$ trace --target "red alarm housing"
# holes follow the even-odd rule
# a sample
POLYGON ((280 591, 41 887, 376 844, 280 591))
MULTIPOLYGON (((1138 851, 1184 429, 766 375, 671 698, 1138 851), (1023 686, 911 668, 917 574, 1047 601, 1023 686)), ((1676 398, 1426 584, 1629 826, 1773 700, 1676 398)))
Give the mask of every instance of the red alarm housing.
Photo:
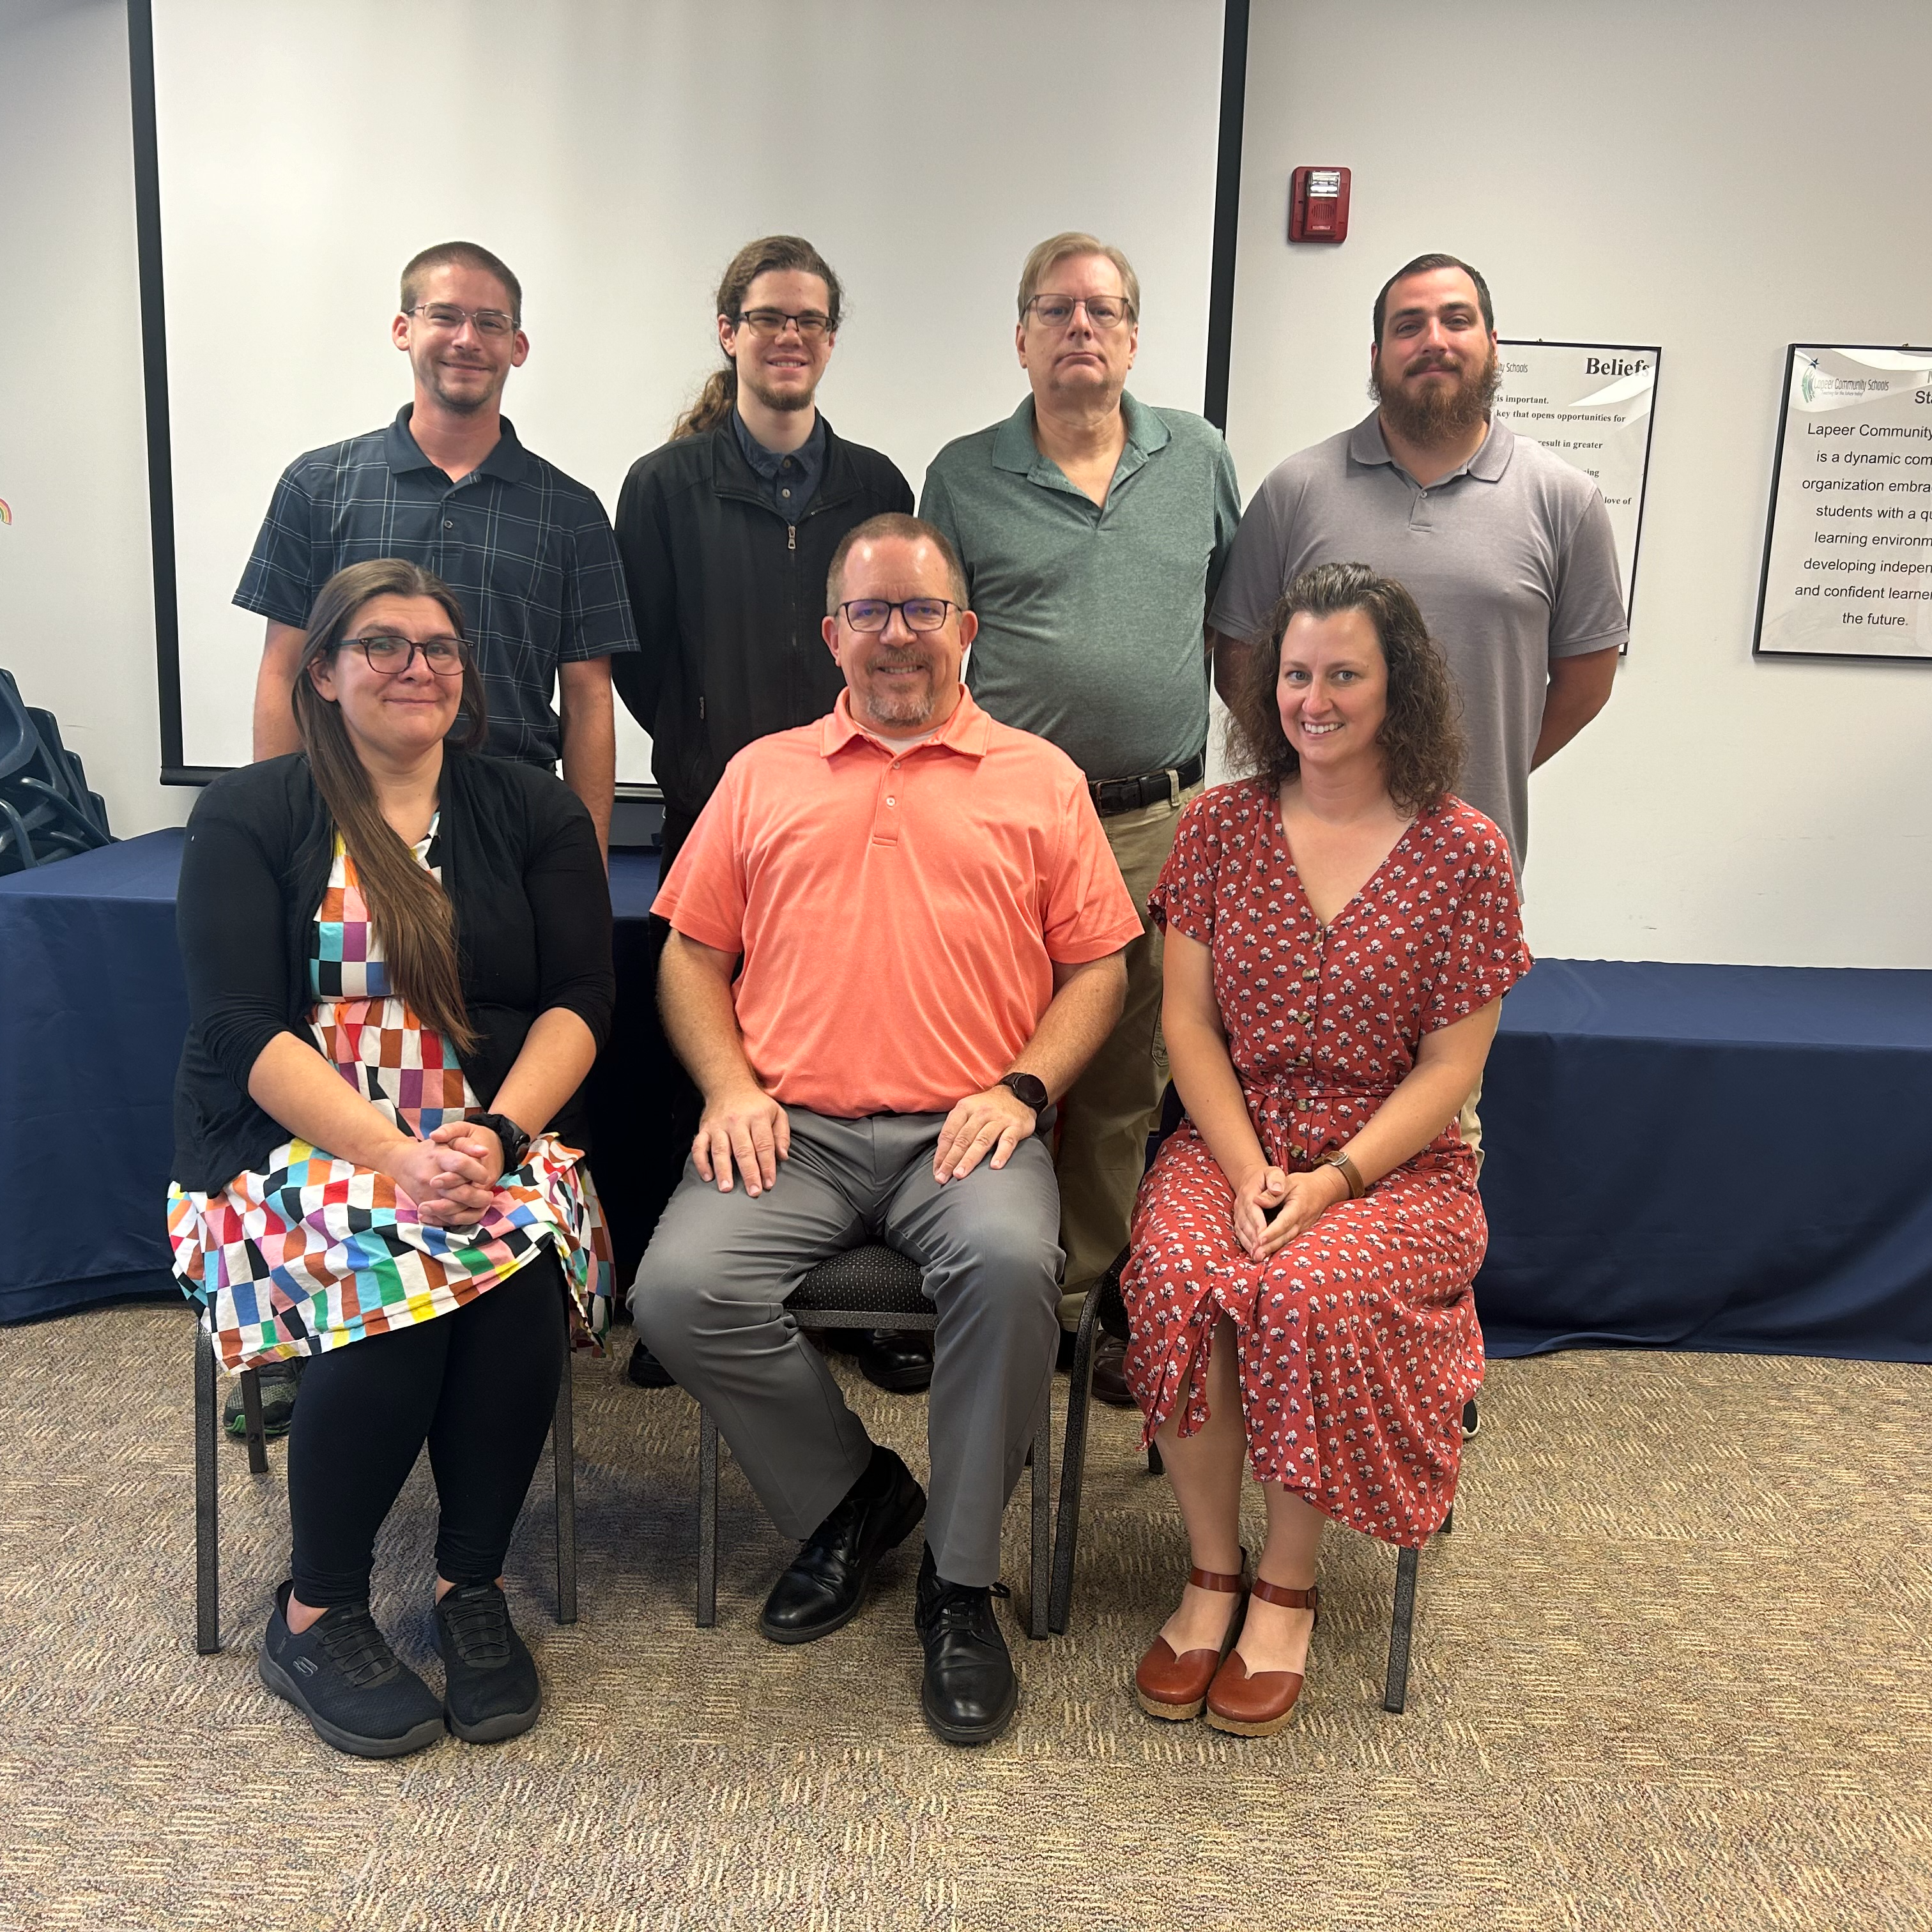
POLYGON ((1351 170, 1345 166, 1302 166, 1294 169, 1291 181, 1291 202, 1288 238, 1292 242, 1339 243, 1346 238, 1348 217, 1351 170))

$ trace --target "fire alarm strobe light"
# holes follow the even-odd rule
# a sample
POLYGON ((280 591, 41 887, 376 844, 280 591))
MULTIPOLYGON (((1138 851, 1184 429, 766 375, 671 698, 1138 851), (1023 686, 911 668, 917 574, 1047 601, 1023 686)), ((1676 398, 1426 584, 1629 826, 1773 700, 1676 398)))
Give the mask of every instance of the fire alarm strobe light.
POLYGON ((1345 239, 1348 229, 1351 171, 1346 166, 1303 166, 1294 170, 1292 177, 1288 239, 1292 242, 1339 243, 1345 239))

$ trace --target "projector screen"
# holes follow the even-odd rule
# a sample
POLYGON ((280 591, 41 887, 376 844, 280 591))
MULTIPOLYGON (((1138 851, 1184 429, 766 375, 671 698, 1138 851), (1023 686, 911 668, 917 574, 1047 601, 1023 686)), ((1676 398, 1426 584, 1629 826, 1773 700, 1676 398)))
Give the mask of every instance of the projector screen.
MULTIPOLYGON (((432 242, 470 238, 502 256, 523 280, 530 359, 510 376, 503 406, 524 442, 614 504, 630 463, 662 441, 718 357, 712 304, 722 267, 743 242, 768 232, 802 232, 819 246, 845 282, 848 311, 819 399, 841 434, 890 454, 914 488, 942 443, 1010 412, 1025 389, 1012 348, 1016 284, 1025 250, 1057 230, 1088 229, 1126 250, 1143 284, 1141 350, 1130 386, 1149 403, 1200 409, 1206 360, 1223 21, 1223 0, 548 0, 541 8, 497 0, 153 0, 156 126, 176 568, 182 763, 194 767, 244 764, 263 622, 230 603, 278 475, 298 453, 380 427, 410 395, 407 362, 389 340, 401 264, 432 242)), ((620 782, 649 784, 650 743, 618 704, 620 782)))

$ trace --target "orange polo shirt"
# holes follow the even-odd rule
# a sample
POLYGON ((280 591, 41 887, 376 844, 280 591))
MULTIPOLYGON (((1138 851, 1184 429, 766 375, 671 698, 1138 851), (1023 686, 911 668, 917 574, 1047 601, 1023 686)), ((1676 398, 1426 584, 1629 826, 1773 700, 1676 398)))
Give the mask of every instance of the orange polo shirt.
POLYGON ((961 1097, 992 1086, 1030 1040, 1053 996, 1053 968, 1106 957, 1138 938, 1142 928, 1078 767, 1046 740, 993 721, 965 691, 938 737, 908 751, 890 747, 854 724, 845 695, 817 723, 761 738, 736 754, 680 852, 652 907, 680 932, 708 947, 744 956, 734 998, 747 1056, 761 1084, 781 1102, 837 1118, 948 1111, 961 1097))

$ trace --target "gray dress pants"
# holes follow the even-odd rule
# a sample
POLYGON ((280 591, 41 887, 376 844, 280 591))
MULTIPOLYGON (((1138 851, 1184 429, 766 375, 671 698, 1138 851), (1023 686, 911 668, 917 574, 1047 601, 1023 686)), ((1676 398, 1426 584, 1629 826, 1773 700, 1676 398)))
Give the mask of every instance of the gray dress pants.
POLYGON ((826 1258, 873 1239, 896 1249, 920 1265, 938 1317, 928 1420, 931 1468, 926 1536, 941 1577, 977 1586, 998 1580, 1000 1519, 1021 1472, 1057 1350, 1059 1200, 1047 1145, 1052 1114, 998 1172, 986 1164, 940 1186, 932 1162, 944 1114, 884 1115, 847 1120, 790 1108, 790 1154, 772 1189, 753 1199, 739 1180, 723 1195, 689 1162, 640 1264, 629 1298, 640 1336, 676 1379, 710 1411, 778 1528, 802 1540, 831 1512, 867 1467, 872 1445, 821 1357, 782 1307, 808 1271, 826 1258))

